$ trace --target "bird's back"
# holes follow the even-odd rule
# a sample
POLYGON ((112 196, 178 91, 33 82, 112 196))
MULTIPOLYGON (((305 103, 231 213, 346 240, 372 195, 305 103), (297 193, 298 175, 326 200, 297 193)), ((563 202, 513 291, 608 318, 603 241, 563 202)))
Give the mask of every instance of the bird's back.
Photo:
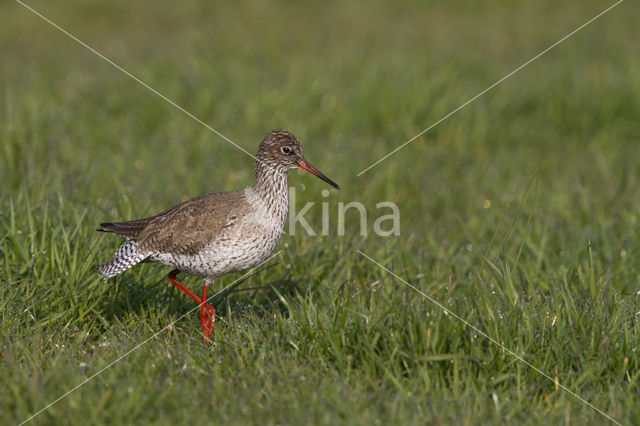
POLYGON ((169 252, 179 254, 195 254, 218 235, 238 214, 246 202, 246 197, 244 191, 232 191, 207 194, 183 202, 154 216, 123 222, 112 222, 102 223, 99 231, 110 232, 137 241, 138 252, 146 253, 169 252))
POLYGON ((158 262, 198 276, 215 277, 234 271, 246 269, 264 260, 273 252, 280 238, 286 216, 286 194, 282 206, 275 210, 281 214, 274 215, 272 211, 252 189, 231 192, 207 194, 181 203, 155 216, 126 222, 104 223, 99 231, 110 232, 130 239, 119 248, 114 258, 97 267, 105 277, 114 276, 136 264, 145 261, 158 262))

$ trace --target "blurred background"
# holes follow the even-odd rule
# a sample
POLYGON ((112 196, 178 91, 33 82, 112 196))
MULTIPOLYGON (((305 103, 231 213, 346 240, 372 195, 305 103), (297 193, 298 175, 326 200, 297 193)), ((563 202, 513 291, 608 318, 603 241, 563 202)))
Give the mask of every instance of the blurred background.
MULTIPOLYGON (((584 370, 606 381, 583 391, 622 418, 633 419, 632 396, 637 394, 637 355, 621 349, 615 356, 603 349, 606 335, 574 328, 599 318, 599 330, 627 330, 619 348, 637 347, 638 237, 640 132, 640 6, 626 1, 360 177, 361 171, 612 4, 604 1, 373 1, 125 2, 28 0, 31 7, 253 154, 269 129, 285 128, 301 139, 307 159, 343 187, 325 199, 319 193, 328 186, 304 172, 290 172, 289 184, 296 187, 298 209, 308 202, 330 202, 330 236, 284 235, 282 262, 249 284, 277 280, 285 297, 308 299, 328 313, 342 312, 326 294, 346 287, 360 294, 385 275, 355 251, 359 248, 480 325, 513 315, 555 319, 554 312, 573 312, 556 338, 561 345, 581 334, 595 336, 587 350, 576 340, 574 353, 618 363, 584 370), (361 201, 368 208, 370 229, 377 214, 376 203, 392 200, 401 210, 400 237, 360 237, 358 215, 349 212, 346 237, 337 237, 337 202, 361 201), (626 358, 634 391, 618 400, 607 380, 626 380, 621 360, 626 358), (567 292, 561 301, 554 299, 561 287, 567 292)), ((168 289, 163 268, 145 265, 116 283, 99 281, 91 268, 109 256, 120 241, 93 233, 98 222, 147 216, 199 194, 246 187, 253 183, 252 159, 19 4, 5 1, 0 7, 0 197, 3 336, 4 379, 18 384, 0 395, 9 408, 3 420, 17 422, 84 376, 82 351, 90 351, 94 368, 103 365, 154 329, 191 308, 168 289), (73 352, 62 365, 47 364, 64 339, 73 352), (115 350, 98 356, 87 348, 107 340, 115 350)), ((337 407, 357 382, 364 387, 355 404, 338 409, 343 420, 372 401, 371 417, 391 421, 496 421, 544 418, 544 377, 532 393, 516 394, 512 413, 480 409, 495 389, 484 389, 474 402, 441 412, 438 405, 420 412, 384 372, 370 370, 371 389, 359 379, 337 387, 327 407, 337 407)), ((296 403, 294 391, 291 400, 248 402, 250 416, 275 422, 336 421, 331 415, 296 403), (276 408, 291 406, 290 418, 276 408)), ((129 412, 129 419, 152 420, 150 412, 134 415, 96 390, 81 401, 63 403, 42 422, 65 415, 72 423, 106 405, 105 417, 93 418, 98 423, 129 412)), ((427 323, 422 310, 405 323, 397 323, 368 298, 349 308, 368 318, 386 318, 383 329, 402 334, 415 325, 423 338, 442 323, 427 323)), ((219 336, 221 349, 240 339, 232 324, 260 324, 261 314, 277 297, 239 299, 242 306, 259 306, 258 313, 229 309, 228 330, 219 336)), ((604 419, 570 398, 561 397, 558 418, 604 419)), ((441 329, 439 353, 470 353, 454 343, 465 327, 441 329)), ((456 398, 453 369, 438 372, 442 398, 456 398)), ((541 354, 538 364, 549 369, 571 370, 578 355, 551 362, 541 354)), ((418 385, 397 361, 409 389, 426 389, 423 401, 413 390, 416 404, 435 398, 427 384, 418 385)), ((530 324, 531 344, 537 344, 540 323, 512 319, 509 324, 530 324)), ((379 304, 399 308, 395 293, 379 292, 379 304)), ((241 404, 228 401, 230 421, 244 419, 241 404)), ((200 347, 193 323, 179 333, 192 336, 184 344, 200 347)), ((495 330, 498 340, 518 346, 506 336, 520 332, 515 328, 495 330)), ((516 379, 506 375, 497 385, 509 396, 516 379)), ((494 364, 487 374, 495 378, 515 367, 494 364)), ((305 217, 319 230, 321 211, 317 207, 305 217)), ((257 337, 258 345, 267 355, 275 343, 257 337)), ((362 356, 359 342, 345 366, 362 356)), ((196 348, 200 362, 205 365, 209 355, 196 348)), ((487 348, 468 343, 490 360, 487 348)), ((307 353, 299 360, 302 366, 315 355, 307 353)), ((288 318, 303 322, 287 306, 288 318)), ((348 370, 327 368, 338 377, 348 370)), ((396 353, 414 353, 409 344, 396 353)), ((522 342, 524 352, 536 352, 522 342)))

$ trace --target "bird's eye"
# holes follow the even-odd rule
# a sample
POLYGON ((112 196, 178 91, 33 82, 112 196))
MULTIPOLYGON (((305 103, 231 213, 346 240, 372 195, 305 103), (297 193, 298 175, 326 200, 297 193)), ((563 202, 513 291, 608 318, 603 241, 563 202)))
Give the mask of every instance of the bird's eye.
POLYGON ((291 148, 287 146, 283 146, 281 149, 282 153, 289 155, 293 152, 291 148))

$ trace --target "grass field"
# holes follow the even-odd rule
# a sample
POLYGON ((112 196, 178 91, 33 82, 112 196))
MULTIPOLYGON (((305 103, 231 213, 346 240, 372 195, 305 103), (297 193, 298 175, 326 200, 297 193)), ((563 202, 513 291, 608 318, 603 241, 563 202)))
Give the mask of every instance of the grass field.
MULTIPOLYGON (((562 388, 561 384, 623 425, 640 423, 640 96, 639 5, 628 0, 366 173, 356 174, 612 4, 604 1, 424 2, 228 2, 84 2, 31 0, 27 3, 250 152, 271 128, 287 128, 302 140, 307 158, 344 188, 322 197, 326 184, 303 172, 290 172, 289 185, 297 188, 296 208, 315 200, 307 219, 318 230, 322 219, 320 202, 327 202, 331 226, 329 236, 283 235, 278 256, 215 300, 219 314, 213 347, 203 346, 193 302, 169 285, 166 266, 144 264, 108 282, 98 277, 93 266, 109 258, 121 240, 93 232, 100 221, 143 217, 202 193, 242 188, 252 183, 252 159, 15 2, 0 5, 0 182, 0 424, 20 423, 105 367, 103 371, 32 419, 32 424, 307 424, 609 424, 610 420, 562 388), (350 210, 345 236, 337 235, 337 204, 354 200, 366 205, 370 231, 381 201, 395 202, 401 210, 401 236, 360 236, 358 215, 350 210), (403 279, 481 331, 477 332, 406 285, 403 279), (485 337, 483 332, 558 382, 551 381, 485 337), (394 272, 395 277, 365 258, 359 250, 394 272)), ((239 272, 215 283, 218 290, 242 276, 239 272)), ((192 276, 183 281, 195 290, 201 284, 192 276)))

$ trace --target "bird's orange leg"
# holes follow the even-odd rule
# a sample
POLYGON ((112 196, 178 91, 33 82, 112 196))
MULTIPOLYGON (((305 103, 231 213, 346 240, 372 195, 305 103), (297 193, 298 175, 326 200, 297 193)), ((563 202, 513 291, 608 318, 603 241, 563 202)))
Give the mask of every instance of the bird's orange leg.
POLYGON ((207 285, 205 284, 202 291, 202 297, 199 297, 175 278, 180 271, 177 269, 170 271, 168 278, 172 284, 185 293, 200 305, 199 313, 201 322, 202 330, 205 338, 205 342, 207 342, 213 332, 213 327, 215 320, 215 316, 216 310, 206 302, 207 285))
POLYGON ((205 338, 205 344, 210 337, 212 335, 215 321, 216 311, 213 307, 206 302, 206 297, 208 285, 205 281, 202 290, 202 294, 200 308, 199 312, 203 334, 205 338))

